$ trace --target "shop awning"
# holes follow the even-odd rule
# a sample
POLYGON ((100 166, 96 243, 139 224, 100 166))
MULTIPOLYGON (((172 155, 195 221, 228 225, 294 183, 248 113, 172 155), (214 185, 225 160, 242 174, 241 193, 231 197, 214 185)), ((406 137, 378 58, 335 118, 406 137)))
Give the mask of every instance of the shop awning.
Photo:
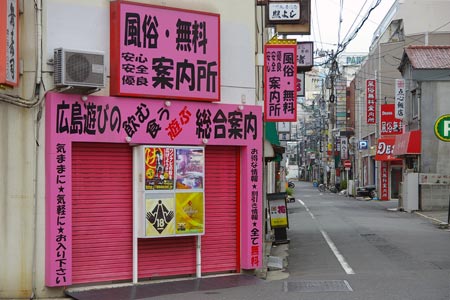
POLYGON ((397 156, 413 154, 421 154, 421 130, 416 130, 414 131, 410 131, 395 137, 395 142, 394 155, 397 156))
POLYGON ((380 161, 393 161, 398 160, 398 158, 394 156, 393 151, 396 139, 395 136, 383 136, 378 139, 376 152, 375 156, 375 160, 380 161))
POLYGON ((267 139, 271 144, 280 146, 280 143, 278 133, 276 127, 276 122, 265 122, 265 139, 267 139))
POLYGON ((264 152, 264 157, 268 158, 273 157, 275 161, 280 161, 282 160, 282 156, 285 151, 284 147, 280 146, 280 143, 277 130, 276 127, 276 122, 266 122, 264 123, 265 129, 264 152))

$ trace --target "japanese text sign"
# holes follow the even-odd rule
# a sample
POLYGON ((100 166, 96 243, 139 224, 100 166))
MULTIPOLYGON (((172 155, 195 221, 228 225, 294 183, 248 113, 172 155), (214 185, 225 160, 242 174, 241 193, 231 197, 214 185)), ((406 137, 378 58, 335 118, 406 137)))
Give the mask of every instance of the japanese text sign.
POLYGON ((296 67, 297 45, 287 45, 269 44, 265 46, 264 80, 265 86, 264 117, 265 121, 297 121, 297 107, 296 103, 297 97, 297 76, 296 67))
POLYGON ((376 124, 376 80, 368 80, 370 79, 366 80, 366 110, 367 124, 376 124))
POLYGON ((164 98, 207 101, 220 101, 220 16, 216 14, 126 2, 115 1, 111 3, 111 95, 164 98))
POLYGON ((382 135, 386 135, 401 134, 403 133, 403 129, 402 120, 395 117, 395 113, 394 112, 395 108, 395 104, 383 104, 379 107, 381 108, 380 133, 382 135))
POLYGON ((270 222, 272 228, 287 228, 288 226, 287 208, 286 201, 287 193, 274 193, 272 194, 267 194, 267 199, 269 200, 270 222))
POLYGON ((285 22, 294 21, 298 22, 300 19, 300 2, 298 1, 294 2, 269 2, 268 11, 269 22, 285 22))
POLYGON ((387 161, 394 160, 398 159, 394 156, 395 141, 395 137, 393 136, 386 136, 378 139, 377 149, 376 151, 375 160, 380 161, 387 161))
MULTIPOLYGON (((46 211, 46 269, 45 274, 46 286, 67 286, 72 284, 72 158, 72 144, 76 142, 91 143, 117 143, 137 145, 153 144, 158 145, 189 146, 203 147, 205 143, 212 146, 237 146, 241 148, 242 163, 241 176, 242 199, 250 199, 241 203, 241 267, 246 270, 260 267, 262 262, 263 232, 262 196, 263 164, 262 137, 263 133, 261 107, 246 105, 240 107, 236 105, 186 101, 172 101, 169 106, 167 101, 155 99, 149 100, 135 98, 91 96, 85 102, 76 94, 46 93, 46 124, 45 128, 46 144, 45 175, 46 211)), ((173 188, 185 190, 188 194, 197 193, 200 186, 197 174, 199 163, 190 163, 190 170, 195 172, 197 177, 189 176, 188 180, 179 180, 183 174, 181 150, 174 151, 166 150, 159 163, 149 162, 146 171, 150 174, 142 182, 148 193, 163 193, 173 188), (159 173, 167 180, 156 182, 153 177, 159 173), (160 165, 165 168, 164 172, 157 170, 160 165)), ((181 197, 165 197, 164 203, 183 203, 188 199, 181 197)), ((153 212, 155 198, 149 197, 148 210, 153 212)), ((196 194, 196 205, 201 203, 200 195, 196 194)), ((184 231, 182 224, 174 229, 184 231)), ((151 152, 147 158, 153 158, 151 152)))
POLYGON ((19 13, 17 0, 6 0, 0 2, 0 80, 0 84, 6 84, 12 86, 16 86, 18 83, 19 74, 18 65, 18 54, 19 50, 18 45, 18 32, 19 20, 18 22, 19 13))
POLYGON ((380 165, 380 173, 381 178, 380 179, 381 183, 380 188, 381 195, 380 196, 380 200, 389 200, 389 169, 388 162, 386 161, 382 161, 380 165))
POLYGON ((297 65, 298 69, 309 69, 313 67, 314 62, 313 53, 314 53, 313 46, 313 42, 298 42, 297 45, 297 65))
POLYGON ((341 137, 341 147, 340 151, 341 159, 344 160, 348 159, 348 141, 347 137, 341 137))
POLYGON ((405 103, 405 80, 401 79, 396 79, 395 82, 395 118, 399 119, 403 119, 404 117, 405 103))

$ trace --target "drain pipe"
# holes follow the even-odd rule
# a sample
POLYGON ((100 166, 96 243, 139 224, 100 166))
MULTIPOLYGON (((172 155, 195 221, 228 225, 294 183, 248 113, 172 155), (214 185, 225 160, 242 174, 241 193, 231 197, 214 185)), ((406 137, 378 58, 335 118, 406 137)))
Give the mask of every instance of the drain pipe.
MULTIPOLYGON (((37 235, 38 197, 38 184, 39 162, 39 138, 40 124, 42 116, 42 105, 39 105, 36 118, 35 133, 35 159, 34 182, 34 198, 33 235, 34 236, 32 254, 32 286, 30 299, 35 299, 36 295, 36 278, 37 244, 38 239, 37 235)), ((37 63, 36 64, 36 76, 35 85, 36 83, 35 91, 36 103, 39 103, 40 95, 40 83, 42 79, 42 0, 35 0, 36 30, 37 31, 36 38, 36 45, 37 49, 36 56, 37 63)))

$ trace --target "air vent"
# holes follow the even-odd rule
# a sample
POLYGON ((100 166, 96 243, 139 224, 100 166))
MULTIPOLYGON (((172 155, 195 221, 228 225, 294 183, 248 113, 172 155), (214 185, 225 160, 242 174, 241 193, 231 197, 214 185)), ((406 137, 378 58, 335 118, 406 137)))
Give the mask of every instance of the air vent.
POLYGON ((54 49, 54 78, 56 87, 61 87, 65 86, 72 87, 102 88, 105 87, 105 70, 104 53, 102 52, 87 51, 81 50, 71 50, 60 48, 54 49))

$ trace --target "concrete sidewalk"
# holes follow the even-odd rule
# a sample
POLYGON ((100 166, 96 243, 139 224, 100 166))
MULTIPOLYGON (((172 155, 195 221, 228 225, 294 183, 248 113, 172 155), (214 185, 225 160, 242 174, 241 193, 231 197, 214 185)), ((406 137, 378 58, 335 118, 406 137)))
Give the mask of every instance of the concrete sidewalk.
POLYGON ((431 221, 440 227, 444 228, 448 228, 449 224, 448 225, 449 214, 448 210, 440 210, 438 211, 415 211, 414 213, 431 221))

